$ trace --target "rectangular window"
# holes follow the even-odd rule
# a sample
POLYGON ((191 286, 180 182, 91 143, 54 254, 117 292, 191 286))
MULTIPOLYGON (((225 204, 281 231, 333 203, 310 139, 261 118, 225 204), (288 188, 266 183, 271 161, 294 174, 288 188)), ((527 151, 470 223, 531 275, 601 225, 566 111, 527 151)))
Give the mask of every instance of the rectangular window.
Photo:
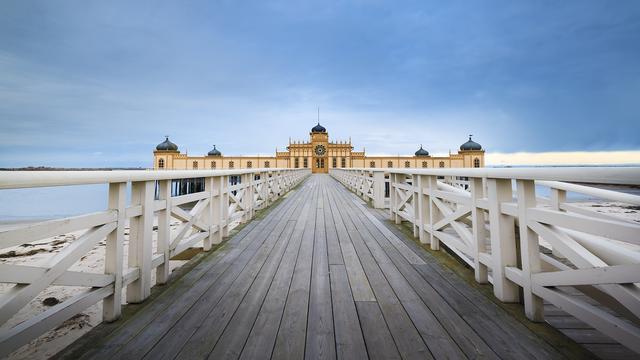
POLYGON ((248 169, 252 168, 252 161, 247 161, 247 168, 250 168, 248 169))
POLYGON ((343 158, 341 160, 341 166, 342 168, 346 168, 346 160, 347 159, 343 158))
POLYGON ((387 167, 389 168, 393 168, 393 163, 392 161, 388 161, 387 163, 387 167))
POLYGON ((308 168, 308 160, 309 159, 305 158, 303 160, 303 166, 304 168, 308 168))
POLYGON ((332 159, 332 167, 335 168, 337 167, 337 159, 338 158, 334 157, 332 159))

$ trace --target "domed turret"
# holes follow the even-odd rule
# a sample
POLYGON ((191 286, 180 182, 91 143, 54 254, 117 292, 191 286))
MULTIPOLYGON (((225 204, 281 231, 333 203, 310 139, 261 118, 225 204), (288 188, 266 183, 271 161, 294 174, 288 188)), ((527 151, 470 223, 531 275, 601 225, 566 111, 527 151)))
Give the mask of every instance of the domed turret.
POLYGON ((463 151, 481 151, 482 149, 481 145, 477 143, 472 140, 472 135, 469 135, 469 140, 465 143, 460 146, 460 150, 463 151))
POLYGON ((423 148, 422 144, 421 144, 419 149, 415 152, 415 156, 429 156, 429 152, 423 148))
POLYGON ((170 141, 168 137, 169 136, 165 136, 165 141, 164 141, 156 146, 156 150, 161 151, 176 151, 178 150, 178 146, 170 141))
POLYGON ((326 132, 326 128, 319 124, 319 121, 318 124, 311 129, 311 132, 316 133, 324 133, 326 132))
POLYGON ((208 152, 208 156, 220 156, 222 155, 220 151, 216 149, 216 145, 213 145, 213 149, 212 150, 208 152))

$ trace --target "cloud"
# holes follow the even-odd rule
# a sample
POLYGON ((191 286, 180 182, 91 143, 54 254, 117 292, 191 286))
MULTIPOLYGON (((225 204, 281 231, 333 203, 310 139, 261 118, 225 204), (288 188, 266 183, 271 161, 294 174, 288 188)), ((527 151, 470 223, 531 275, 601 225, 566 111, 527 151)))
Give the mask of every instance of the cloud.
POLYGON ((555 4, 553 10, 543 3, 488 4, 424 2, 316 2, 301 4, 287 1, 257 2, 242 7, 233 2, 211 4, 207 2, 147 4, 114 1, 107 4, 87 2, 27 5, 22 3, 0 4, 0 166, 63 164, 67 166, 91 166, 94 162, 148 166, 153 148, 166 134, 190 153, 206 153, 214 142, 227 154, 271 153, 275 147, 284 148, 289 137, 305 140, 315 121, 317 105, 332 138, 351 139, 357 150, 365 146, 367 153, 413 153, 421 142, 432 153, 446 153, 457 148, 470 132, 491 153, 616 150, 640 149, 640 102, 637 95, 640 91, 640 7, 622 2, 614 7, 594 2, 555 4))

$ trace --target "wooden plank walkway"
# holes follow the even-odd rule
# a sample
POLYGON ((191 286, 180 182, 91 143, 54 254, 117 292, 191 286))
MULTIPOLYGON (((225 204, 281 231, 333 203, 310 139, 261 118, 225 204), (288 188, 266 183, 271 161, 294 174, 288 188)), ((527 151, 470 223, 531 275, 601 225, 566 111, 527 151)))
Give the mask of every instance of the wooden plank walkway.
POLYGON ((81 354, 85 359, 228 359, 232 358, 255 359, 397 359, 462 358, 543 359, 565 358, 560 351, 494 305, 475 289, 448 272, 384 223, 377 213, 327 175, 313 175, 262 219, 254 221, 140 310, 81 354))

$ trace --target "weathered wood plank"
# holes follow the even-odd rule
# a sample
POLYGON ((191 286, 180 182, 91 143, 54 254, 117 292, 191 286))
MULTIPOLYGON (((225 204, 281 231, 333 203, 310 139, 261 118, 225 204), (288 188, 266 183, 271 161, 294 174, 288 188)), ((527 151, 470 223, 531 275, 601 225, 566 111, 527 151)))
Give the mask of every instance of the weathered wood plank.
POLYGON ((310 203, 306 203, 303 209, 300 217, 297 221, 292 236, 291 244, 295 247, 295 254, 286 253, 278 270, 257 318, 251 329, 251 331, 241 353, 241 359, 253 359, 270 355, 274 346, 287 298, 286 295, 290 287, 296 264, 299 256, 307 218, 309 218, 310 207, 310 203))
MULTIPOLYGON (((377 300, 381 310, 396 344, 398 350, 403 358, 414 359, 426 359, 433 358, 428 348, 405 310, 375 261, 368 252, 363 252, 358 254, 366 275, 377 300)), ((337 209, 336 214, 340 217, 340 210, 336 200, 337 193, 333 190, 329 192, 332 206, 332 209, 337 209)), ((351 286, 353 292, 353 283, 351 286)))
MULTIPOLYGON (((150 357, 175 356, 189 339, 192 334, 200 327, 214 307, 223 297, 243 272, 257 273, 261 264, 263 263, 284 229, 288 217, 305 198, 299 199, 291 203, 284 216, 280 216, 276 218, 277 223, 272 226, 270 230, 260 233, 256 232, 259 241, 256 241, 257 253, 248 253, 243 257, 232 262, 231 265, 217 281, 213 287, 213 283, 183 317, 179 319, 146 356, 150 357)), ((251 278, 250 274, 244 278, 251 278)))
MULTIPOLYGON (((341 250, 355 301, 375 301, 374 295, 357 253, 350 239, 348 230, 346 227, 334 199, 331 203, 332 214, 336 227, 341 250)), ((336 183, 329 182, 330 185, 326 185, 333 199, 336 183)))
MULTIPOLYGON (((448 294, 445 299, 476 331, 496 352, 531 358, 563 358, 563 356, 549 344, 522 325, 476 290, 472 288, 451 271, 441 266, 426 252, 421 250, 418 245, 409 240, 404 240, 404 235, 392 226, 387 227, 393 232, 426 261, 428 265, 415 266, 416 270, 440 293, 448 294)), ((379 220, 384 221, 383 215, 373 212, 379 220)))
MULTIPOLYGON (((351 207, 350 193, 336 189, 338 200, 338 204, 347 227, 354 230, 351 237, 361 259, 371 256, 378 265, 389 284, 395 292, 432 354, 437 358, 460 358, 465 356, 459 347, 428 308, 417 295, 411 286, 392 262, 384 251, 375 241, 365 227, 361 226, 359 231, 355 224, 358 219, 354 214, 360 210, 351 207), (366 242, 370 244, 368 248, 366 242)), ((486 356, 493 354, 481 341, 474 345, 484 345, 486 349, 481 355, 486 356)), ((421 282, 413 285, 419 287, 421 282)), ((403 257, 405 264, 410 265, 403 257)), ((369 223, 369 227, 375 227, 369 223)), ((422 285, 426 285, 422 279, 422 285)))
MULTIPOLYGON (((216 297, 216 302, 205 301, 199 310, 190 312, 198 320, 184 324, 177 323, 176 337, 180 336, 184 339, 184 334, 189 332, 193 334, 186 339, 175 358, 189 359, 206 357, 210 353, 244 297, 248 292, 251 286, 260 273, 263 266, 267 266, 267 270, 276 270, 272 264, 280 259, 286 248, 289 236, 293 228, 293 224, 289 223, 275 241, 267 243, 261 248, 257 257, 253 259, 234 281, 227 287, 225 292, 216 297), (281 237, 286 237, 287 241, 277 241, 281 237)), ((166 349, 162 343, 154 349, 163 353, 174 352, 176 348, 166 349)), ((271 272, 263 276, 263 281, 270 280, 271 272)))
POLYGON ((367 351, 359 321, 357 311, 353 299, 344 265, 330 265, 331 291, 331 296, 333 309, 335 332, 335 345, 338 359, 367 359, 367 351))
POLYGON ((343 257, 338 238, 336 225, 333 219, 331 208, 328 203, 327 195, 327 191, 326 187, 323 187, 323 192, 324 194, 323 199, 325 202, 325 206, 323 207, 324 213, 326 234, 327 240, 327 248, 329 265, 339 265, 344 264, 343 257))
POLYGON ((272 358, 277 359, 299 359, 304 358, 309 299, 311 276, 312 259, 314 246, 314 242, 316 207, 313 207, 309 217, 307 218, 300 251, 287 297, 285 308, 274 348, 272 354, 272 358))
MULTIPOLYGON (((419 297, 433 314, 436 326, 442 325, 442 329, 436 334, 432 334, 429 338, 441 338, 446 331, 459 348, 469 357, 478 357, 495 358, 496 354, 491 349, 481 338, 432 287, 427 281, 419 275, 409 262, 407 257, 400 253, 397 247, 392 245, 382 233, 367 220, 371 219, 361 214, 363 209, 354 205, 356 201, 355 196, 351 205, 347 202, 344 206, 351 211, 346 212, 353 223, 363 235, 363 239, 378 262, 390 283, 393 278, 397 279, 398 286, 404 287, 409 286, 414 290, 409 291, 405 289, 396 289, 396 293, 408 296, 410 301, 416 301, 415 297, 419 297), (395 266, 389 266, 390 258, 395 266), (414 291, 416 296, 410 296, 414 291)), ((426 343, 432 348, 436 348, 442 351, 448 347, 455 354, 457 350, 449 341, 444 341, 444 344, 434 344, 426 343)), ((407 246, 407 250, 412 251, 407 246)))
POLYGON ((369 357, 372 359, 378 359, 382 360, 389 359, 399 359, 401 358, 393 338, 386 323, 379 306, 377 302, 355 302, 357 309, 361 327, 365 341, 369 357))
MULTIPOLYGON (((286 243, 284 254, 280 256, 276 255, 271 257, 268 261, 261 269, 259 274, 253 281, 249 290, 246 294, 230 319, 216 343, 214 343, 214 336, 209 335, 217 330, 209 329, 207 336, 208 342, 216 345, 206 346, 214 349, 209 353, 209 358, 218 359, 238 358, 241 354, 242 350, 260 310, 262 304, 273 281, 277 282, 280 281, 274 278, 282 262, 294 262, 298 249, 299 244, 291 239, 295 225, 295 220, 290 220, 286 229, 282 234, 281 241, 286 243)), ((275 289, 284 287, 275 283, 275 289)), ((218 318, 221 324, 223 319, 218 318)), ((277 327, 274 327, 274 334, 277 327)))
POLYGON ((324 213, 323 208, 324 204, 323 195, 321 193, 314 203, 317 207, 316 220, 314 238, 314 248, 312 262, 312 267, 309 308, 307 328, 306 335, 307 335, 305 353, 305 358, 312 359, 336 359, 336 354, 333 318, 331 298, 330 284, 324 213))

